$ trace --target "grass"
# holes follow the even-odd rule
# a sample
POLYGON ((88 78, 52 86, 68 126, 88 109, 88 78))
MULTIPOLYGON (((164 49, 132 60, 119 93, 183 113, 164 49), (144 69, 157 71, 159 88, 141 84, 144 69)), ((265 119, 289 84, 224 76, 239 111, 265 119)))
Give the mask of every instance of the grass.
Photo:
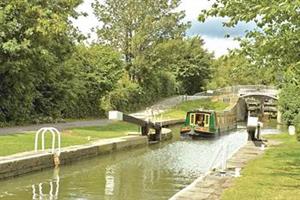
MULTIPOLYGON (((76 128, 65 130, 62 134, 62 147, 84 144, 94 140, 124 136, 129 132, 137 132, 139 128, 135 125, 123 122, 116 122, 105 126, 89 127, 76 128)), ((21 152, 30 151, 34 150, 34 144, 35 132, 27 132, 29 133, 6 135, 0 136, 0 156, 10 155, 21 152)), ((201 100, 189 101, 182 103, 163 114, 164 119, 180 119, 185 118, 186 112, 190 110, 202 107, 206 109, 216 109, 218 110, 223 109, 228 105, 223 103, 218 102, 214 102, 207 100, 201 100)), ((50 133, 46 138, 46 147, 50 149, 50 145, 51 138, 50 133)))
POLYGON ((287 134, 276 135, 268 136, 269 139, 275 139, 283 142, 278 146, 272 147, 266 151, 264 155, 256 160, 250 161, 243 171, 241 177, 235 180, 233 187, 226 189, 222 196, 222 200, 237 200, 241 199, 246 200, 275 200, 279 199, 290 200, 298 200, 300 197, 300 143, 296 141, 296 138, 287 134))
POLYGON ((191 111, 191 110, 200 108, 212 110, 224 110, 228 105, 228 104, 221 102, 214 102, 209 99, 199 99, 201 100, 187 101, 182 103, 169 110, 164 113, 163 114, 163 118, 166 119, 181 119, 185 118, 186 114, 186 112, 191 111))
MULTIPOLYGON (((138 127, 135 125, 123 122, 117 122, 105 126, 77 128, 66 130, 62 133, 62 147, 64 147, 76 145, 83 144, 99 139, 119 137, 127 135, 128 132, 137 131, 138 127)), ((10 155, 21 152, 30 151, 34 150, 34 146, 35 132, 30 132, 23 134, 16 134, 0 136, 0 156, 10 155)), ((51 135, 46 133, 46 148, 50 148, 51 135)))

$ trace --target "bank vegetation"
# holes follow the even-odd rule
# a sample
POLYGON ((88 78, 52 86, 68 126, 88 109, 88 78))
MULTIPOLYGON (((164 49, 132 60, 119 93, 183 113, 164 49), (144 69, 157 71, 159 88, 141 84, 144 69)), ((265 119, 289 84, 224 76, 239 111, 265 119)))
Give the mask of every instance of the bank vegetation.
POLYGON ((187 38, 185 34, 189 24, 183 21, 185 14, 177 9, 181 1, 173 0, 151 0, 146 2, 142 0, 128 0, 120 1, 116 0, 96 1, 92 6, 101 26, 94 31, 97 35, 97 40, 93 42, 81 34, 71 21, 85 14, 75 11, 83 0, 38 1, 18 0, 0 1, 0 126, 11 124, 38 123, 60 121, 65 118, 76 118, 103 117, 108 110, 115 109, 127 112, 137 110, 162 98, 178 94, 193 94, 203 90, 210 77, 213 55, 207 52, 203 47, 203 40, 199 37, 187 38))

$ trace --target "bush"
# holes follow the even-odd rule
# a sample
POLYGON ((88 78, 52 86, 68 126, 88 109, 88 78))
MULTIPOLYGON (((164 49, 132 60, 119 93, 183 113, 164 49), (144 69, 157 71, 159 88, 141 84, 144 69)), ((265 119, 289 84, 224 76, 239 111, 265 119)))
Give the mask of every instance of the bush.
POLYGON ((298 70, 300 66, 296 66, 294 70, 292 68, 287 71, 284 75, 284 80, 286 81, 282 85, 281 91, 279 95, 279 101, 278 101, 280 108, 282 112, 282 117, 284 121, 288 124, 289 124, 293 123, 296 117, 300 112, 300 87, 299 83, 300 79, 300 70, 298 70))
POLYGON ((295 117, 294 122, 294 123, 296 130, 296 132, 297 140, 300 141, 300 113, 295 117))
POLYGON ((134 83, 130 81, 127 75, 124 75, 124 77, 118 81, 116 88, 112 91, 103 97, 100 102, 100 110, 107 112, 110 110, 118 110, 124 112, 128 112, 134 110, 135 110, 140 107, 139 106, 141 100, 140 96, 141 94, 141 90, 138 84, 134 83))
POLYGON ((159 72, 161 73, 154 74, 147 79, 143 80, 143 83, 138 84, 131 81, 126 73, 121 80, 119 80, 115 89, 103 97, 100 103, 100 109, 107 113, 110 110, 118 110, 124 112, 131 112, 136 111, 145 107, 157 101, 162 98, 168 97, 176 93, 177 86, 174 75, 167 72, 159 72))

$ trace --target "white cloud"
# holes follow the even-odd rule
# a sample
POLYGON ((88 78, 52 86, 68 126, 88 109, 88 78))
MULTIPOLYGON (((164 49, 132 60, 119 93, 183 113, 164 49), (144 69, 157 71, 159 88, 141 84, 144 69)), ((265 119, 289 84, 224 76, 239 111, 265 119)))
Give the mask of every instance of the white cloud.
POLYGON ((214 2, 214 0, 182 0, 182 2, 180 6, 179 5, 179 10, 185 10, 186 12, 186 20, 191 21, 197 20, 198 17, 201 11, 201 10, 210 8, 214 2))
POLYGON ((215 56, 218 57, 219 57, 228 53, 228 49, 232 49, 239 48, 239 42, 234 40, 231 38, 221 38, 205 36, 202 36, 202 39, 203 37, 205 43, 204 46, 206 48, 211 52, 214 52, 215 56))
POLYGON ((88 16, 84 17, 85 16, 82 16, 75 20, 72 20, 74 25, 79 28, 79 29, 83 34, 87 36, 89 33, 91 36, 91 40, 97 39, 96 38, 96 34, 94 33, 92 33, 91 29, 101 25, 101 23, 99 23, 96 17, 93 12, 93 8, 92 8, 91 4, 95 2, 95 0, 84 0, 84 1, 81 5, 80 4, 76 10, 79 12, 83 12, 87 13, 88 16))

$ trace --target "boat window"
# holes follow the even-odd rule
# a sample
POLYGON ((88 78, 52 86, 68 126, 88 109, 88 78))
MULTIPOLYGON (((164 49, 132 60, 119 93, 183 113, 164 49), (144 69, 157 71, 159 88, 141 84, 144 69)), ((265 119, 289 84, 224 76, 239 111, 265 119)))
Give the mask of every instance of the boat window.
POLYGON ((193 125, 195 124, 195 114, 191 114, 190 117, 190 124, 193 125))
POLYGON ((204 127, 205 124, 204 123, 205 118, 204 114, 200 113, 197 113, 196 116, 196 124, 201 127, 204 127))
POLYGON ((209 115, 205 115, 205 126, 206 128, 209 124, 209 115))

